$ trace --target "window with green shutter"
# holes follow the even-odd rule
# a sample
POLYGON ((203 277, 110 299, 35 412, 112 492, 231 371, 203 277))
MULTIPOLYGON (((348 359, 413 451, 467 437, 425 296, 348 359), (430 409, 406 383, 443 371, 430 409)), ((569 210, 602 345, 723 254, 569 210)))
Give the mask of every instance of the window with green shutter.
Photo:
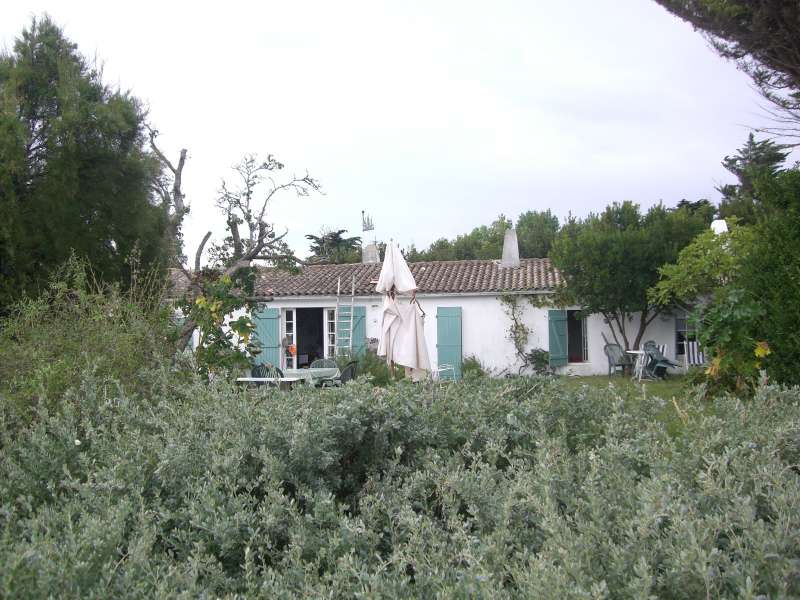
POLYGON ((567 338, 567 310, 548 310, 548 317, 549 343, 549 363, 550 367, 559 367, 567 365, 568 361, 567 338))
POLYGON ((276 366, 280 366, 280 351, 281 347, 280 326, 280 321, 281 313, 279 308, 266 308, 254 312, 254 322, 256 326, 255 335, 261 346, 261 351, 255 358, 255 363, 260 364, 269 363, 276 366))
POLYGON ((447 371, 442 372, 441 377, 460 379, 462 375, 462 307, 438 307, 436 316, 437 322, 437 361, 440 369, 443 365, 449 365, 453 367, 452 375, 447 371))
POLYGON ((358 305, 352 307, 352 328, 350 314, 351 306, 342 304, 339 308, 336 324, 336 342, 337 354, 343 355, 348 354, 355 356, 359 356, 364 354, 367 346, 366 335, 366 306, 358 305))

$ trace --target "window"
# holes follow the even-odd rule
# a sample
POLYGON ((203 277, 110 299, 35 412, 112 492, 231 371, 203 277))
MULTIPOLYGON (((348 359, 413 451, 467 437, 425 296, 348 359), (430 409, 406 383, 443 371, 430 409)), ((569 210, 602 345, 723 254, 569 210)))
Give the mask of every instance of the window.
POLYGON ((336 309, 327 309, 326 312, 326 358, 335 358, 336 354, 336 309))
POLYGON ((285 368, 296 368, 297 352, 296 344, 295 313, 295 309, 285 309, 284 345, 285 368))
POLYGON ((675 321, 675 357, 684 356, 686 352, 686 341, 696 341, 696 333, 694 325, 688 317, 687 313, 684 312, 677 315, 675 321))
POLYGON ((568 362, 573 363, 579 363, 588 361, 587 330, 586 326, 587 322, 586 318, 579 318, 580 311, 574 310, 567 310, 567 344, 568 362))

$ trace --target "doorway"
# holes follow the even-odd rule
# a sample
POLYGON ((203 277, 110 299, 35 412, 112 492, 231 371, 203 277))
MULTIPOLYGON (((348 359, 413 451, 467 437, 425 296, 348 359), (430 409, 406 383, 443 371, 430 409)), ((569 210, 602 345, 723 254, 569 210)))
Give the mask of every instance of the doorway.
POLYGON ((324 358, 325 354, 324 337, 323 308, 296 308, 296 326, 297 330, 296 345, 297 368, 307 367, 316 359, 324 358))

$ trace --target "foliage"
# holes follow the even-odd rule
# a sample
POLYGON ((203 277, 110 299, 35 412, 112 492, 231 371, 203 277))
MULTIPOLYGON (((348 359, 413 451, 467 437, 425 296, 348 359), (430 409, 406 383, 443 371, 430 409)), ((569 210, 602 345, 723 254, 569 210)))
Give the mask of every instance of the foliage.
POLYGON ((90 261, 98 279, 110 282, 128 281, 131 274, 127 259, 136 249, 144 265, 153 265, 165 258, 164 230, 165 220, 162 210, 154 204, 151 188, 160 171, 158 163, 145 149, 145 113, 139 101, 127 92, 116 91, 103 83, 100 71, 81 55, 53 21, 47 16, 32 21, 15 42, 11 53, 0 53, 0 215, 0 313, 25 293, 34 295, 47 286, 49 275, 73 253, 90 261))
POLYGON ((551 372, 549 352, 541 348, 535 348, 527 351, 527 361, 531 368, 534 374, 543 375, 551 372))
POLYGON ((181 307, 182 313, 194 322, 199 333, 199 338, 195 353, 195 362, 200 373, 205 374, 230 372, 249 366, 251 356, 260 353, 261 347, 257 340, 251 337, 256 327, 249 315, 240 314, 234 318, 233 316, 248 304, 246 298, 247 288, 252 286, 254 269, 240 270, 235 274, 236 279, 228 275, 219 276, 218 272, 211 268, 203 271, 203 293, 195 296, 193 303, 184 298, 181 307))
POLYGON ((357 263, 361 261, 361 238, 357 236, 353 237, 342 237, 347 229, 333 230, 322 229, 319 236, 309 234, 305 236, 311 242, 310 247, 312 256, 309 260, 334 264, 357 263))
POLYGON ((501 256, 505 231, 512 226, 512 222, 502 214, 489 226, 483 226, 477 227, 467 234, 458 236, 452 241, 442 238, 433 242, 427 250, 419 251, 414 248, 410 249, 406 257, 409 262, 428 261, 440 261, 490 259, 496 259, 501 256))
POLYGON ((58 409, 67 389, 75 386, 82 374, 88 370, 105 377, 112 377, 128 390, 135 391, 139 389, 141 370, 156 366, 169 359, 172 347, 169 337, 176 330, 170 321, 171 313, 159 304, 162 280, 154 274, 147 276, 137 275, 132 286, 123 293, 118 287, 98 284, 83 261, 72 256, 52 277, 48 290, 37 299, 24 299, 12 307, 8 316, 0 322, 0 398, 14 407, 19 417, 26 420, 33 411, 52 411, 58 409))
POLYGON ((507 337, 513 344, 516 356, 519 361, 518 374, 522 374, 527 368, 532 368, 534 373, 542 374, 550 371, 549 362, 549 353, 540 349, 528 349, 527 345, 531 330, 524 322, 524 310, 527 303, 539 308, 543 303, 539 296, 530 295, 526 296, 521 296, 517 294, 505 294, 498 297, 502 306, 510 321, 507 337), (543 357, 547 364, 542 364, 543 357))
POLYGON ((786 159, 790 146, 775 143, 768 139, 757 141, 751 132, 746 143, 734 156, 726 156, 722 163, 725 168, 737 177, 740 183, 723 185, 718 188, 723 197, 719 207, 719 214, 721 218, 726 218, 736 217, 742 224, 753 224, 757 219, 758 205, 760 201, 755 194, 755 180, 760 177, 767 176, 774 176, 786 159))
POLYGON ((795 167, 771 176, 764 175, 756 183, 756 192, 764 205, 762 214, 754 227, 755 244, 752 252, 747 254, 737 284, 755 300, 765 316, 758 321, 753 336, 756 342, 767 341, 772 354, 761 359, 759 367, 764 368, 771 377, 778 381, 793 384, 800 384, 800 373, 796 367, 800 362, 800 338, 797 334, 797 325, 800 321, 800 171, 795 167))
MULTIPOLYGON (((284 240, 286 233, 278 235, 268 219, 267 209, 270 201, 280 193, 291 191, 303 199, 320 190, 320 183, 308 175, 279 180, 276 174, 285 167, 271 154, 263 162, 254 155, 246 155, 233 169, 238 175, 238 185, 232 188, 224 180, 217 203, 224 213, 229 234, 220 244, 211 247, 212 269, 201 269, 201 260, 205 246, 212 233, 208 231, 195 253, 194 271, 189 271, 180 263, 180 269, 188 281, 188 290, 182 302, 185 317, 177 344, 179 352, 186 348, 195 330, 200 331, 200 344, 197 350, 197 365, 203 373, 233 369, 246 365, 246 354, 257 352, 258 348, 249 339, 256 327, 246 315, 225 321, 226 316, 246 308, 253 310, 262 299, 254 294, 255 275, 253 261, 266 261, 270 266, 295 271, 297 260, 284 240)), ((164 203, 170 207, 170 234, 179 238, 183 219, 188 210, 181 190, 182 172, 187 152, 183 150, 177 167, 168 161, 155 144, 155 135, 151 133, 151 145, 164 165, 172 174, 172 192, 169 183, 161 180, 159 188, 164 203)))
POLYGON ((800 172, 795 168, 776 173, 764 172, 754 181, 754 190, 759 199, 755 213, 756 223, 747 227, 732 225, 728 234, 704 233, 680 253, 677 262, 662 269, 662 279, 651 291, 651 298, 663 305, 677 302, 696 303, 695 318, 698 322, 698 338, 711 362, 706 375, 714 386, 740 390, 756 385, 762 369, 777 381, 788 383, 800 383, 796 366, 800 358, 800 342, 796 334, 796 325, 800 318, 800 172))
POLYGON ((547 257, 559 230, 559 219, 548 210, 546 211, 528 211, 520 215, 517 220, 516 225, 520 257, 524 258, 547 257))
POLYGON ((55 415, 40 410, 31 426, 10 432, 7 419, 0 418, 0 589, 2 597, 150 598, 155 597, 446 597, 611 598, 790 597, 800 595, 797 497, 800 493, 800 394, 797 389, 761 388, 752 403, 723 397, 699 408, 691 397, 671 403, 611 388, 568 391, 556 380, 477 378, 444 386, 403 383, 379 389, 361 380, 338 389, 258 390, 254 395, 225 384, 173 383, 156 369, 150 375, 154 403, 126 392, 101 373, 86 372, 70 397, 81 400, 55 415), (682 429, 671 436, 658 417, 666 408, 678 417, 682 429))
POLYGON ((587 314, 601 313, 607 321, 615 341, 626 349, 637 349, 647 326, 664 308, 652 304, 647 295, 648 289, 658 281, 660 266, 675 261, 680 250, 708 225, 707 215, 700 211, 690 211, 686 207, 669 210, 660 205, 650 208, 646 214, 641 213, 638 205, 627 201, 621 204, 615 203, 600 214, 592 214, 582 221, 572 218, 564 225, 553 247, 551 259, 560 272, 566 284, 561 291, 560 304, 579 304, 587 314), (638 323, 633 322, 638 313, 638 323))
MULTIPOLYGON (((456 260, 499 259, 502 254, 505 230, 513 226, 512 221, 501 214, 490 226, 479 226, 467 234, 457 236, 453 241, 442 238, 432 243, 428 249, 421 251, 412 246, 406 256, 408 262, 456 260)), ((559 229, 559 222, 557 217, 548 210, 543 212, 535 211, 528 211, 520 215, 516 222, 516 227, 520 256, 524 258, 539 257, 546 257, 559 229)))
POLYGON ((345 353, 339 355, 336 360, 340 369, 343 369, 347 364, 353 360, 357 360, 358 364, 357 371, 357 376, 366 376, 372 385, 384 387, 395 381, 398 381, 404 378, 404 369, 401 367, 396 367, 393 375, 384 358, 380 357, 372 350, 367 350, 356 357, 352 357, 345 353))
POLYGON ((659 269, 661 278, 655 286, 648 291, 648 296, 655 305, 669 306, 679 302, 689 306, 711 295, 727 283, 741 278, 743 257, 753 252, 757 241, 753 229, 731 222, 728 232, 717 234, 710 229, 699 234, 678 255, 676 263, 666 264, 659 269))
POLYGON ((487 374, 486 370, 479 359, 475 355, 465 356, 462 362, 462 366, 461 370, 463 378, 468 379, 478 377, 485 377, 487 374))
POLYGON ((723 57, 736 61, 739 68, 749 75, 762 94, 780 109, 796 112, 800 107, 800 37, 797 32, 797 24, 800 20, 800 5, 782 0, 762 0, 758 2, 750 2, 743 0, 655 0, 674 14, 687 21, 706 35, 714 47, 723 57))

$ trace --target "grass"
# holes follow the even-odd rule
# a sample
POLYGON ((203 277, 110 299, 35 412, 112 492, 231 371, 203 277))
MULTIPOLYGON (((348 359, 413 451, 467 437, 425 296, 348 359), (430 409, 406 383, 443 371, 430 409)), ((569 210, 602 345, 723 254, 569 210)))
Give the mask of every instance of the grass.
POLYGON ((605 388, 611 384, 623 391, 633 391, 650 396, 656 396, 666 399, 683 395, 690 387, 689 378, 683 375, 674 375, 662 380, 647 380, 639 381, 626 376, 616 375, 611 377, 605 376, 584 376, 564 377, 560 378, 566 389, 576 390, 586 386, 594 388, 605 388))
MULTIPOLYGON (((664 407, 657 416, 665 425, 670 435, 675 436, 681 435, 685 427, 685 418, 686 403, 691 401, 693 386, 691 382, 691 377, 684 375, 674 375, 662 380, 647 380, 639 381, 627 376, 616 375, 611 377, 605 376, 585 376, 563 377, 558 379, 566 390, 576 391, 586 387, 594 389, 605 389, 611 384, 617 388, 622 394, 643 399, 655 397, 665 400, 664 407)), ((709 414, 713 413, 713 406, 709 403, 703 403, 702 412, 709 414)))

